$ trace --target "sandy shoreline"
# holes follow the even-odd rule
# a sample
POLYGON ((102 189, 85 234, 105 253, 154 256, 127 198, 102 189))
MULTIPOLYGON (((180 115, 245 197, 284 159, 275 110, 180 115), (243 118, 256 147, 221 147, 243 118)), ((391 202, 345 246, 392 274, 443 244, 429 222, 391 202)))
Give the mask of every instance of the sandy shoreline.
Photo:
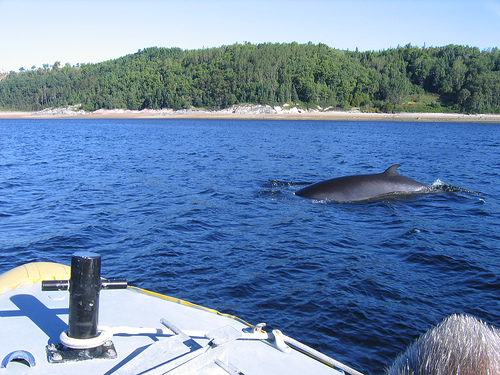
POLYGON ((170 119, 252 119, 281 120, 313 120, 336 121, 385 121, 430 122, 462 122, 485 123, 500 123, 500 115, 496 114, 474 114, 476 115, 441 113, 399 113, 395 114, 381 113, 363 113, 355 111, 306 111, 290 113, 283 112, 273 113, 237 113, 227 110, 214 112, 193 110, 178 111, 168 110, 144 110, 140 111, 124 110, 98 110, 93 112, 71 111, 60 109, 35 112, 0 112, 0 119, 170 119))

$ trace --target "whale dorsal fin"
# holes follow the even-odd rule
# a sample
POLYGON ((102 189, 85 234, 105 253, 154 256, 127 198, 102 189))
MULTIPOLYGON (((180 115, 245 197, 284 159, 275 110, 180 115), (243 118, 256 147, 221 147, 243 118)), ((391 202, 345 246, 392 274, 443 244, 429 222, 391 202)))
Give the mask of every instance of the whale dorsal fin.
POLYGON ((397 169, 402 165, 400 164, 395 164, 388 168, 383 174, 392 175, 398 175, 397 169))

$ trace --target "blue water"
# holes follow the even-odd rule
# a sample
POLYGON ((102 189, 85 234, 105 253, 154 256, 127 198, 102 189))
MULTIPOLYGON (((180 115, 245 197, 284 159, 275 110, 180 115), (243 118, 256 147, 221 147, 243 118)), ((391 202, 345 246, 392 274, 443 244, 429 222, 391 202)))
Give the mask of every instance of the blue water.
POLYGON ((72 252, 89 249, 103 256, 103 277, 124 278, 135 285, 230 313, 255 324, 263 321, 367 374, 380 374, 411 341, 451 313, 468 313, 500 327, 500 197, 500 125, 444 123, 168 120, 0 120, 0 272, 30 261, 54 261, 69 264, 72 252), (368 203, 329 203, 296 197, 292 193, 309 183, 344 175, 381 172, 396 162, 401 164, 400 173, 427 184, 444 185, 430 194, 368 203))

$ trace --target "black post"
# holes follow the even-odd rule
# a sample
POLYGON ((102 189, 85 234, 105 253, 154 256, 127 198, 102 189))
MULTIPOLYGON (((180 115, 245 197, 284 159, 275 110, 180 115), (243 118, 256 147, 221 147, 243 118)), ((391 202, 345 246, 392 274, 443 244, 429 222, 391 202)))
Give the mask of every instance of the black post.
POLYGON ((68 336, 73 338, 82 339, 86 339, 93 338, 98 336, 97 323, 98 325, 99 294, 101 287, 101 282, 100 278, 101 270, 101 258, 99 254, 88 252, 78 252, 72 255, 71 266, 71 276, 69 289, 70 295, 68 325, 68 336))

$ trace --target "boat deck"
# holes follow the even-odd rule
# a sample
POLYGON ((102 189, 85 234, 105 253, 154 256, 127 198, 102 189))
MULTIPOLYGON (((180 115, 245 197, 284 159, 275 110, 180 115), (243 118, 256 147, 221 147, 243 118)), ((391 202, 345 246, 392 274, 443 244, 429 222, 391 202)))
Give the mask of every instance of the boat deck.
POLYGON ((0 360, 4 361, 0 374, 153 374, 196 374, 321 374, 340 375, 344 372, 291 348, 280 340, 279 332, 274 335, 256 330, 237 318, 185 302, 132 287, 121 290, 104 290, 100 291, 99 325, 113 328, 102 328, 103 332, 112 333, 111 341, 113 345, 103 359, 97 359, 57 363, 58 355, 45 348, 60 341, 60 334, 68 329, 68 291, 41 291, 41 283, 33 283, 0 293, 0 360), (14 361, 7 362, 8 354, 16 351, 22 351, 13 355, 14 361), (35 365, 29 366, 29 354, 33 357, 35 365))

